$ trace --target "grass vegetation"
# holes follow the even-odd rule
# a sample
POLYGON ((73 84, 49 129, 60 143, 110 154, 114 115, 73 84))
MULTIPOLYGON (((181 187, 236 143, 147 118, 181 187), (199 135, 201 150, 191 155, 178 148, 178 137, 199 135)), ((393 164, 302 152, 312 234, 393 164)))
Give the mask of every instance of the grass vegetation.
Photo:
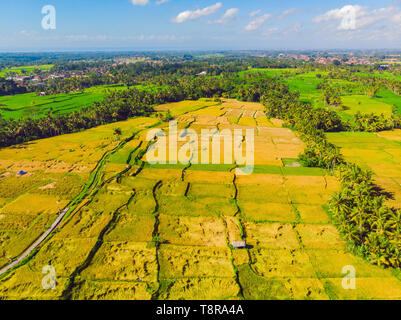
POLYGON ((0 77, 4 77, 8 74, 13 73, 11 74, 24 75, 31 75, 33 74, 35 70, 49 70, 55 65, 48 64, 43 65, 24 66, 18 67, 13 67, 0 70, 0 77))
MULTIPOLYGON (((371 265, 347 252, 345 244, 334 227, 324 207, 332 193, 339 188, 338 182, 324 168, 284 167, 295 160, 287 155, 289 149, 299 150, 299 142, 291 138, 282 146, 282 157, 277 165, 256 165, 254 175, 234 177, 233 165, 160 165, 152 166, 140 163, 145 146, 144 135, 138 135, 108 157, 102 170, 109 173, 100 180, 100 186, 77 211, 66 220, 59 231, 42 246, 33 259, 1 280, 0 297, 5 298, 53 298, 68 297, 74 299, 318 299, 359 297, 366 298, 401 296, 401 285, 392 272, 371 265), (353 296, 341 289, 341 269, 338 261, 356 264, 361 272, 357 277, 361 285, 353 296), (56 291, 40 293, 40 282, 29 282, 49 260, 56 267, 58 286, 56 291), (231 242, 246 239, 247 249, 233 249, 231 242), (391 289, 376 285, 376 292, 371 289, 374 282, 383 280, 391 289), (116 178, 114 165, 118 165, 123 174, 116 178), (339 267, 329 269, 330 264, 339 267), (127 164, 133 167, 127 171, 127 164)), ((61 159, 75 163, 79 157, 66 157, 60 149, 72 148, 84 154, 80 161, 92 161, 116 146, 115 127, 121 128, 121 139, 157 122, 151 118, 140 118, 71 135, 68 147, 62 144, 62 137, 50 138, 51 144, 38 140, 28 149, 5 149, 0 154, 0 160, 10 156, 30 161, 47 147, 52 146, 47 157, 57 155, 61 159), (101 148, 97 156, 85 151, 96 141, 101 148), (80 143, 84 146, 74 146, 70 143, 80 143)), ((23 180, 8 176, 21 184, 12 194, 5 187, 0 198, 9 199, 29 191, 37 197, 53 197, 59 193, 68 199, 73 193, 71 187, 81 181, 77 173, 53 173, 43 180, 43 174, 39 171, 23 180)), ((271 128, 261 136, 278 141, 291 137, 289 129, 271 128), (289 133, 277 138, 276 132, 289 133)), ((398 146, 398 142, 366 133, 354 133, 362 139, 375 139, 385 145, 398 146)), ((200 105, 192 103, 185 108, 183 102, 179 107, 172 105, 179 114, 196 113, 200 105)), ((18 220, 18 227, 34 226, 30 216, 19 213, 24 220, 18 220)), ((10 232, 4 229, 0 234, 4 239, 1 251, 9 247, 10 232)), ((8 226, 17 212, 13 212, 0 219, 0 225, 8 226)), ((211 106, 210 116, 218 117, 211 106)), ((3 251, 3 261, 11 253, 3 251)), ((36 162, 47 161, 43 155, 36 162)), ((7 204, 0 210, 6 212, 7 204)), ((20 204, 25 203, 22 195, 20 204)), ((270 152, 277 153, 274 147, 270 152)))
POLYGON ((68 114, 81 109, 92 106, 96 102, 102 101, 106 95, 113 91, 118 91, 136 88, 140 90, 153 90, 154 86, 143 86, 141 85, 128 87, 124 85, 101 85, 85 89, 79 92, 63 93, 42 96, 35 93, 28 93, 9 96, 4 96, 0 97, 0 115, 5 119, 43 118, 49 115, 56 116, 68 114))

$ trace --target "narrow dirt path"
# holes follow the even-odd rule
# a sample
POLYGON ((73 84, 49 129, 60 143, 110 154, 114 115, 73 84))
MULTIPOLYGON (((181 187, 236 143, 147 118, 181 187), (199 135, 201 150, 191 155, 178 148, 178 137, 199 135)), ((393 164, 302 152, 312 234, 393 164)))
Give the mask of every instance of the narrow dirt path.
POLYGON ((2 276, 14 268, 17 267, 37 249, 58 227, 66 215, 68 216, 68 213, 72 213, 84 200, 88 198, 92 192, 96 191, 97 187, 101 184, 101 179, 103 171, 104 166, 107 160, 110 156, 118 151, 127 143, 133 139, 140 132, 136 132, 135 134, 124 140, 119 143, 116 147, 111 150, 107 151, 98 162, 91 174, 88 182, 78 196, 73 199, 68 205, 59 215, 50 227, 28 248, 22 253, 11 263, 3 267, 0 271, 0 277, 2 276))
POLYGON ((68 207, 61 212, 57 218, 53 223, 50 228, 45 231, 32 245, 15 260, 11 263, 0 270, 0 276, 4 274, 19 264, 33 252, 59 225, 62 220, 67 212, 70 211, 68 207))

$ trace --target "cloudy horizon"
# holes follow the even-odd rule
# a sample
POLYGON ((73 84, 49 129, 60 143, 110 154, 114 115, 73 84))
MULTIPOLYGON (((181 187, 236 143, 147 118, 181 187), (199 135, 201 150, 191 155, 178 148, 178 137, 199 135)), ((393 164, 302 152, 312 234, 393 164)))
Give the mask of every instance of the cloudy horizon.
POLYGON ((109 50, 256 50, 355 49, 401 49, 401 1, 360 1, 356 3, 345 1, 327 1, 323 3, 314 0, 302 1, 287 0, 279 2, 250 0, 245 3, 238 0, 203 1, 187 0, 116 0, 112 2, 103 0, 95 1, 91 0, 83 1, 71 0, 67 3, 60 0, 38 1, 21 0, 15 3, 4 3, 0 21, 0 51, 45 51, 58 50, 62 51, 109 50), (42 24, 44 15, 41 8, 49 4, 55 8, 56 29, 44 30, 42 24))

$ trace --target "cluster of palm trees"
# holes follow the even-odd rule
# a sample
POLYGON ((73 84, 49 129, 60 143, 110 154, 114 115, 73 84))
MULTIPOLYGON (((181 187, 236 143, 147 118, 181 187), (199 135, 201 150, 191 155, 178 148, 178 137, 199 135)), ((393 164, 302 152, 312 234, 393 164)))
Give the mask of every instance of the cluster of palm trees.
POLYGON ((323 91, 323 95, 324 99, 326 105, 331 106, 338 106, 342 104, 342 102, 340 94, 339 94, 338 90, 333 90, 335 89, 329 86, 326 86, 323 91))
POLYGON ((385 202, 391 196, 382 191, 374 182, 372 178, 372 172, 362 169, 354 164, 347 163, 336 146, 328 142, 324 131, 338 131, 342 130, 342 124, 335 113, 322 109, 313 109, 310 105, 295 101, 296 95, 279 91, 263 95, 262 100, 268 111, 269 115, 281 118, 289 125, 302 133, 301 138, 305 141, 307 146, 303 154, 299 155, 299 160, 306 166, 327 168, 337 175, 341 182, 341 188, 330 200, 330 211, 339 231, 354 249, 375 264, 394 267, 401 267, 401 210, 396 210, 388 207, 385 202))
POLYGON ((306 149, 299 157, 300 162, 305 166, 312 167, 319 167, 329 169, 333 169, 339 164, 343 163, 343 158, 336 146, 328 142, 324 132, 333 132, 343 130, 343 125, 338 115, 333 111, 322 108, 313 108, 311 104, 298 101, 299 95, 297 92, 289 92, 286 88, 278 87, 276 91, 270 91, 265 93, 262 97, 262 102, 266 108, 267 112, 270 117, 277 117, 285 121, 286 125, 295 129, 302 134, 301 137, 306 143, 306 149))
MULTIPOLYGON (((323 90, 323 97, 324 101, 327 106, 340 106, 342 105, 340 93, 344 91, 342 87, 331 87, 327 82, 328 79, 343 79, 348 81, 352 81, 359 84, 361 88, 352 88, 353 93, 364 94, 374 98, 382 87, 386 87, 397 94, 401 94, 401 82, 397 80, 383 78, 376 76, 368 77, 346 70, 339 69, 330 72, 325 78, 324 82, 318 83, 317 88, 323 90)), ((397 128, 401 127, 400 115, 393 107, 393 112, 391 117, 387 117, 383 114, 378 115, 373 113, 367 114, 363 114, 358 111, 353 117, 353 123, 343 123, 343 129, 349 131, 354 131, 375 132, 397 128)))
POLYGON ((23 87, 20 87, 16 85, 16 83, 12 80, 8 80, 1 77, 0 78, 0 96, 7 95, 11 95, 23 93, 27 92, 25 91, 27 90, 23 87))
POLYGON ((362 169, 354 164, 345 163, 338 167, 337 173, 341 182, 341 189, 330 199, 330 211, 340 232, 355 251, 361 254, 373 263, 384 266, 401 267, 401 210, 389 208, 385 203, 391 195, 386 194, 380 188, 376 186, 372 178, 372 172, 362 169))
POLYGON ((399 117, 394 112, 393 115, 390 119, 383 114, 378 115, 373 113, 367 114, 363 114, 358 111, 354 116, 354 124, 349 128, 354 131, 375 132, 392 129, 400 127, 400 122, 399 117))
POLYGON ((233 96, 239 100, 243 101, 258 102, 260 101, 263 95, 276 95, 280 93, 283 94, 289 94, 289 90, 288 86, 262 73, 254 72, 256 73, 250 73, 245 76, 244 75, 242 79, 238 79, 235 92, 233 96))
POLYGON ((310 167, 315 167, 324 168, 330 170, 334 170, 339 165, 343 164, 344 160, 337 146, 334 145, 329 142, 324 135, 320 135, 316 136, 308 134, 303 134, 302 138, 306 143, 306 147, 303 153, 299 155, 299 160, 303 166, 310 167))
POLYGON ((299 92, 289 92, 288 88, 284 87, 279 87, 274 91, 270 91, 263 94, 261 99, 262 103, 266 106, 269 116, 273 117, 277 117, 287 122, 289 126, 294 127, 299 131, 303 133, 309 133, 312 135, 316 134, 316 130, 322 130, 328 132, 342 131, 343 127, 343 124, 336 112, 322 108, 315 108, 309 103, 299 101, 299 92))
POLYGON ((28 91, 40 92, 44 92, 48 95, 53 95, 61 93, 67 93, 75 91, 83 91, 84 89, 99 85, 103 85, 118 84, 117 80, 112 77, 108 75, 101 75, 94 73, 88 73, 87 75, 80 77, 74 77, 50 79, 43 84, 37 85, 36 84, 28 86, 28 91))
POLYGON ((359 83, 364 89, 365 87, 364 93, 371 97, 375 97, 382 87, 386 88, 395 93, 399 95, 401 94, 401 81, 396 78, 387 77, 383 77, 372 74, 373 70, 362 70, 369 74, 369 77, 360 72, 360 70, 354 69, 338 69, 330 72, 326 78, 329 79, 343 79, 352 82, 359 83))
MULTIPOLYGON (((356 123, 354 129, 342 123, 336 113, 323 109, 314 109, 309 105, 298 101, 296 92, 290 93, 284 89, 263 94, 262 100, 268 111, 268 115, 284 119, 288 125, 303 133, 301 137, 305 142, 307 146, 304 152, 300 157, 300 161, 305 165, 330 169, 338 176, 341 182, 340 190, 330 200, 330 211, 340 232, 354 249, 375 264, 391 267, 401 267, 401 211, 387 206, 386 202, 391 196, 378 187, 373 180, 371 171, 362 169, 356 165, 346 162, 337 147, 328 142, 324 132, 345 130, 378 131, 401 126, 400 117, 394 112, 390 120, 383 115, 362 115, 358 113, 355 117, 356 123)), ((377 90, 372 86, 372 93, 377 90)))

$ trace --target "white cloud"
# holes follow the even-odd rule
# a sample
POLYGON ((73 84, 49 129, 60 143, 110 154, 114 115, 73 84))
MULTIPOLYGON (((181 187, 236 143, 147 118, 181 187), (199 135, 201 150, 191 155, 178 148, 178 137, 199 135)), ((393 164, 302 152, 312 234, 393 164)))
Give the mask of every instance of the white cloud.
POLYGON ((387 7, 373 9, 356 5, 350 5, 340 8, 331 10, 314 18, 312 22, 320 23, 319 29, 315 33, 321 37, 323 36, 332 41, 351 41, 355 43, 355 41, 374 41, 380 43, 386 41, 394 47, 396 41, 401 40, 401 8, 394 2, 387 7), (349 17, 353 15, 353 20, 349 17))
POLYGON ((171 0, 160 0, 155 3, 158 5, 160 5, 168 2, 171 0))
POLYGON ((296 8, 291 8, 289 9, 288 9, 281 13, 281 14, 277 17, 281 19, 282 18, 286 17, 286 16, 294 14, 298 12, 300 10, 296 8))
POLYGON ((276 38, 290 36, 288 35, 299 33, 302 29, 302 24, 298 22, 293 24, 285 29, 280 29, 276 27, 272 27, 266 30, 264 30, 261 34, 262 37, 272 37, 276 38))
POLYGON ((216 20, 208 22, 210 23, 223 24, 227 23, 231 21, 235 18, 239 11, 239 9, 237 8, 231 8, 227 10, 222 17, 216 20))
POLYGON ((371 25, 377 22, 382 21, 392 23, 401 23, 401 11, 399 7, 385 7, 387 8, 382 8, 368 12, 367 10, 361 11, 359 17, 357 14, 357 27, 363 27, 371 25))
POLYGON ((353 30, 365 28, 382 21, 386 25, 401 23, 401 10, 399 7, 391 6, 369 11, 368 7, 364 7, 357 5, 347 5, 341 8, 331 10, 314 18, 313 22, 317 23, 335 21, 341 22, 337 26, 337 30, 353 30))
POLYGON ((261 13, 261 12, 260 8, 259 10, 251 11, 253 12, 249 13, 249 17, 253 17, 261 13))
POLYGON ((149 0, 131 0, 131 2, 133 5, 140 6, 145 6, 149 4, 149 0))
POLYGON ((172 20, 174 22, 178 23, 182 23, 188 20, 193 20, 197 19, 201 17, 210 15, 216 12, 222 7, 222 4, 223 3, 219 2, 215 4, 214 5, 193 11, 190 10, 184 11, 178 14, 177 17, 172 20))
POLYGON ((366 15, 366 9, 358 5, 347 5, 341 8, 331 10, 314 18, 312 22, 319 23, 324 22, 328 22, 334 20, 341 21, 337 28, 339 30, 356 29, 356 20, 358 16, 366 15))
POLYGON ((245 28, 246 31, 253 31, 258 29, 272 16, 269 14, 265 14, 255 19, 248 24, 245 28))

